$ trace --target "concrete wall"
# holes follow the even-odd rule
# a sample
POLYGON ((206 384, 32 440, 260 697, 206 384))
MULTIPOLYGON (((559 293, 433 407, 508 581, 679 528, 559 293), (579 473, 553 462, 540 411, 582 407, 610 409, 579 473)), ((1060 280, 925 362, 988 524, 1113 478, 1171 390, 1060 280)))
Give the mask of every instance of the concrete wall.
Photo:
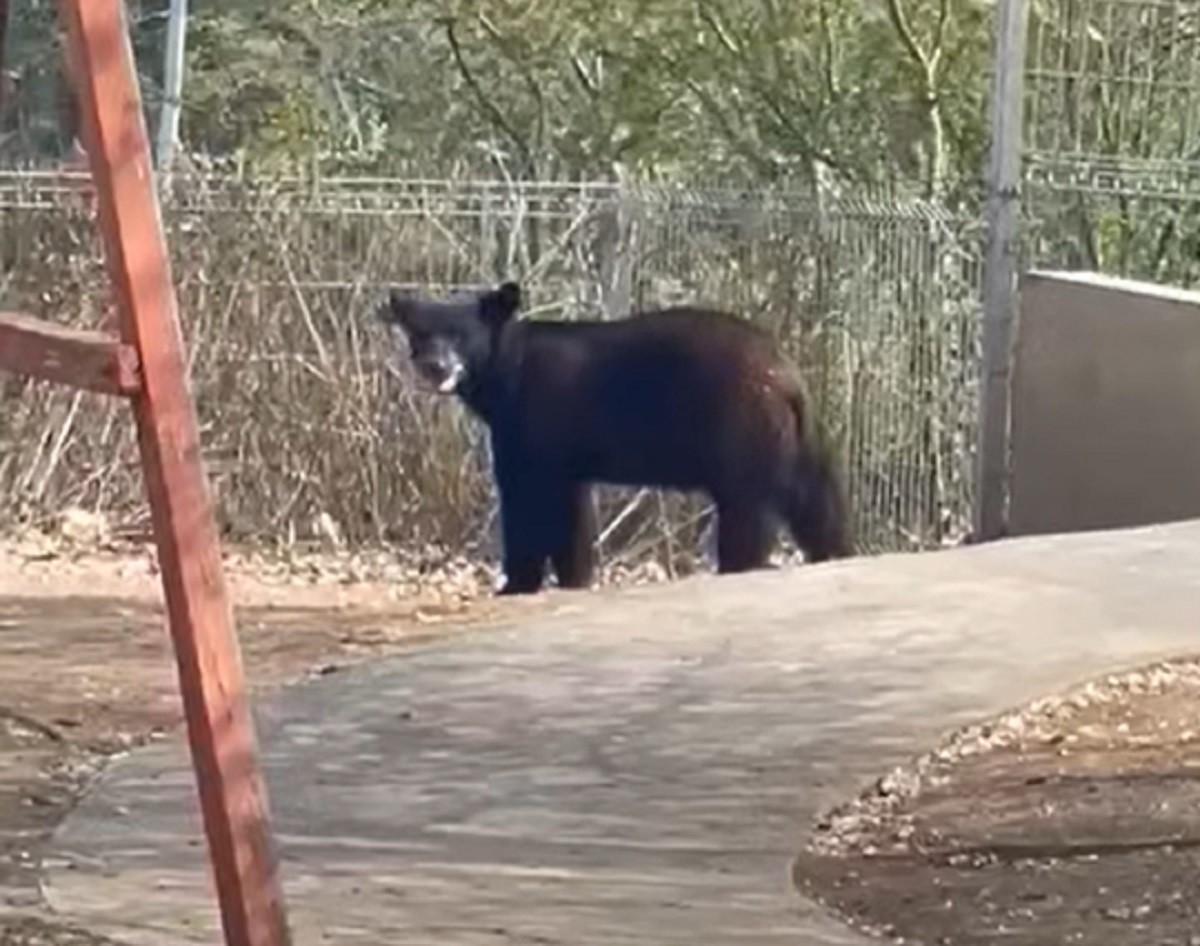
POLYGON ((1015 535, 1132 526, 1200 517, 1200 294, 1089 274, 1034 272, 1022 277, 1011 400, 1011 479, 1009 533, 1015 535))

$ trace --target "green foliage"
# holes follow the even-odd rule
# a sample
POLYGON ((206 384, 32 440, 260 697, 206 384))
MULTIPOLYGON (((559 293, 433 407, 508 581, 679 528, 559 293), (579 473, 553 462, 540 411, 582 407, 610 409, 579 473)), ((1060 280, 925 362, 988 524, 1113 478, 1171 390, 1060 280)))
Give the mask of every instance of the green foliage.
MULTIPOLYGON (((805 186, 818 179, 845 186, 919 183, 928 194, 976 190, 984 162, 993 0, 227 0, 207 0, 192 6, 182 122, 185 149, 198 156, 236 159, 260 168, 350 175, 672 180, 805 186)), ((1025 145, 1032 161, 1049 167, 1055 188, 1026 187, 1045 221, 1035 235, 1044 258, 1134 273, 1192 277, 1196 205, 1138 201, 1152 162, 1195 161, 1200 112, 1194 72, 1200 26, 1196 5, 1033 0, 1030 9, 1025 145), (1083 160, 1110 178, 1099 197, 1079 177, 1083 160)), ((0 115, 0 161, 38 162, 63 152, 71 137, 50 0, 13 0, 7 65, 16 73, 20 90, 0 115)), ((130 13, 148 120, 157 120, 167 0, 133 0, 130 13)), ((1166 194, 1183 194, 1192 184, 1166 181, 1166 194)))
MULTIPOLYGON (((807 182, 820 170, 851 181, 887 181, 921 174, 934 165, 974 176, 981 150, 989 7, 973 0, 897 0, 913 33, 938 60, 932 88, 888 15, 888 2, 846 3, 841 0, 556 0, 213 0, 193 6, 189 28, 183 135, 190 151, 288 168, 317 162, 326 172, 445 174, 464 169, 516 177, 607 178, 625 172, 645 177, 807 182), (945 131, 936 133, 928 118, 934 101, 945 131)), ((8 144, 36 155, 60 146, 51 7, 46 0, 15 3, 11 63, 21 74, 23 135, 8 144)), ((130 7, 149 117, 156 117, 166 2, 130 7)))

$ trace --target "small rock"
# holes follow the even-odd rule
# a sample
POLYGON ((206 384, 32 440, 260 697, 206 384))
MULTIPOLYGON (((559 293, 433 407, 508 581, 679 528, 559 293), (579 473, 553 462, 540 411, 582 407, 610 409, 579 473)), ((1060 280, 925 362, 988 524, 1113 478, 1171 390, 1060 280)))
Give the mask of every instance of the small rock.
POLYGON ((77 507, 70 507, 62 511, 55 524, 56 531, 61 538, 70 545, 92 548, 108 544, 111 534, 110 525, 106 516, 101 513, 93 512, 77 507))

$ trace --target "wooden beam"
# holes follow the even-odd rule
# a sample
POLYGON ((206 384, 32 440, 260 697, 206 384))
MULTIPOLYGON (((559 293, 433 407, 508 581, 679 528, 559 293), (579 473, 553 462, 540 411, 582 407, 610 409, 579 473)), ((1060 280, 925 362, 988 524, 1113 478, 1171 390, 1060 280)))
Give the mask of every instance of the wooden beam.
POLYGON ((109 395, 134 396, 141 388, 136 348, 102 333, 70 329, 23 314, 0 312, 0 370, 109 395))
POLYGON ((120 338, 138 349, 143 389, 133 402, 192 756, 223 929, 228 946, 285 946, 289 939, 267 805, 207 483, 200 461, 198 425, 187 382, 187 367, 123 2, 119 0, 60 0, 59 7, 68 40, 68 55, 77 89, 84 143, 92 171, 107 263, 118 306, 120 338))

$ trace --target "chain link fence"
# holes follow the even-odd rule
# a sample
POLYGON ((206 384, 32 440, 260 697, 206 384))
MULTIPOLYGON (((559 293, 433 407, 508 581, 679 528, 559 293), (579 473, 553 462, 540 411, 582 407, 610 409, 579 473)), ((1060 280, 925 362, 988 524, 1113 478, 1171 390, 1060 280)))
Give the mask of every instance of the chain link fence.
MULTIPOLYGON (((389 284, 439 292, 517 276, 526 288, 531 318, 614 318, 633 308, 684 301, 726 306, 766 327, 804 370, 816 403, 843 454, 860 547, 866 551, 928 548, 957 541, 969 524, 975 416, 980 235, 977 217, 920 199, 616 185, 390 180, 264 180, 186 175, 166 181, 163 201, 208 463, 226 533, 238 539, 289 543, 335 532, 347 541, 429 544, 493 554, 495 508, 487 473, 485 436, 455 403, 430 399, 396 363, 372 315, 389 284)), ((141 487, 131 436, 108 401, 6 378, 0 380, 0 513, 5 525, 47 517, 66 504, 103 510, 132 529, 144 529, 141 487)), ((109 304, 84 180, 58 174, 0 175, 0 306, 84 326, 103 324, 109 304)), ((630 490, 600 490, 603 553, 610 560, 658 559, 673 572, 694 569, 711 511, 701 499, 630 490)))

